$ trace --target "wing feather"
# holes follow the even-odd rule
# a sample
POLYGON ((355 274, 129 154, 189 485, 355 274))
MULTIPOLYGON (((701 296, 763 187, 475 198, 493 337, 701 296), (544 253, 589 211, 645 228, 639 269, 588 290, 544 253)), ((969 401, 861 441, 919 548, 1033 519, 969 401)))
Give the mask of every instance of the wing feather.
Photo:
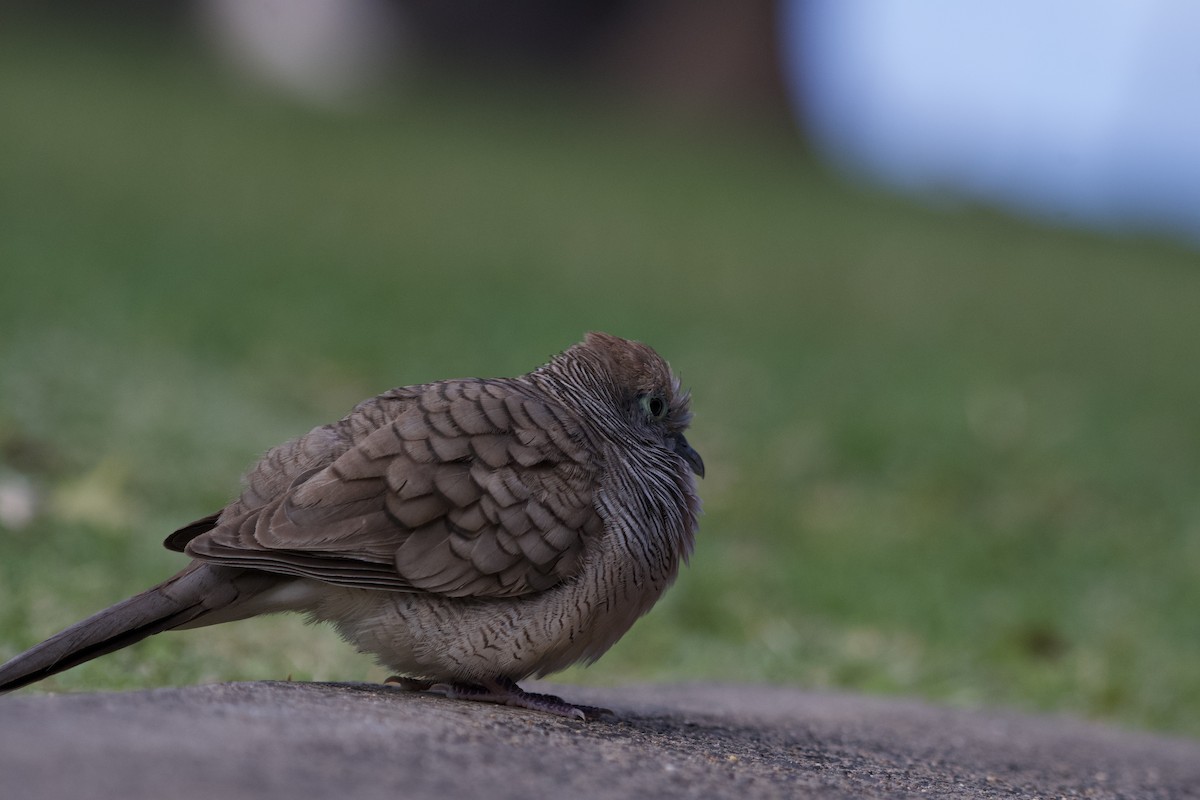
POLYGON ((205 560, 364 588, 432 592, 459 597, 509 597, 544 590, 573 576, 583 548, 604 529, 593 496, 600 465, 589 458, 576 420, 567 412, 512 381, 458 381, 433 384, 391 395, 390 414, 371 416, 370 406, 356 410, 360 419, 373 419, 377 427, 359 431, 351 447, 343 447, 326 463, 301 473, 278 496, 235 507, 242 513, 222 515, 213 528, 200 531, 187 545, 187 553, 205 560))

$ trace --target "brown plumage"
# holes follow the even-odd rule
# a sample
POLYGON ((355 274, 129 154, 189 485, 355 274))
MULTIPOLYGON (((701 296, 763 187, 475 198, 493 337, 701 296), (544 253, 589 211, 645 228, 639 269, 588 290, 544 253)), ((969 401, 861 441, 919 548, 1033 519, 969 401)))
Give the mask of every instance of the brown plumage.
POLYGON ((179 576, 77 624, 0 667, 0 692, 17 688, 164 630, 208 625, 278 611, 299 611, 335 625, 344 638, 405 677, 395 679, 404 686, 576 716, 586 711, 551 697, 524 693, 515 681, 597 659, 661 596, 690 552, 699 506, 692 473, 703 475, 703 463, 682 435, 690 420, 689 400, 666 364, 649 346, 594 332, 540 368, 520 378, 452 380, 395 389, 361 404, 346 417, 269 451, 249 473, 241 496, 223 510, 172 533, 165 545, 195 559, 179 576))

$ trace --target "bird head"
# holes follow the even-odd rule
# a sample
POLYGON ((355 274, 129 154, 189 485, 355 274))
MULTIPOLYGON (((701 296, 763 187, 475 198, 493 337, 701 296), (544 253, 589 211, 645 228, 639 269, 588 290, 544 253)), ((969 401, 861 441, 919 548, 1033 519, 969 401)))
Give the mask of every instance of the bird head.
POLYGON ((587 365, 594 370, 610 396, 609 400, 623 410, 627 422, 636 431, 654 439, 661 438, 665 446, 679 456, 697 476, 704 477, 705 469, 702 458, 688 443, 684 434, 691 420, 690 393, 680 389, 679 381, 666 361, 647 345, 601 332, 590 332, 582 342, 569 349, 559 357, 587 365))

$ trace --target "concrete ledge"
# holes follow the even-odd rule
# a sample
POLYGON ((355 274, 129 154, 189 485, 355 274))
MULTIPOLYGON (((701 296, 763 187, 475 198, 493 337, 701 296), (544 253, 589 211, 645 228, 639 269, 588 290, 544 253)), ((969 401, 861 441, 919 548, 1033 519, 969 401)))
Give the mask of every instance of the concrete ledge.
POLYGON ((548 687, 572 701, 609 706, 618 719, 581 723, 514 709, 413 694, 377 685, 266 682, 88 695, 25 695, 0 698, 0 796, 6 800, 58 800, 68 797, 193 800, 256 798, 288 800, 409 799, 584 797, 609 798, 909 797, 936 798, 993 797, 1200 798, 1200 742, 1127 732, 1062 719, 945 710, 915 703, 761 687, 698 685, 604 689, 548 687))

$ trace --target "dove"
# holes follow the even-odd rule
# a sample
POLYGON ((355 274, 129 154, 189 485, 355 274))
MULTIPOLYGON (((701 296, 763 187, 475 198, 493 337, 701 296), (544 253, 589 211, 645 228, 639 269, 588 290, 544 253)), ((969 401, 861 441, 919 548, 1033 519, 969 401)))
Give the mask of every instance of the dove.
POLYGON ((597 660, 662 596, 692 552, 700 509, 694 477, 704 475, 704 462, 684 436, 691 419, 690 400, 665 360, 645 344, 594 332, 528 374, 515 378, 447 380, 393 389, 357 405, 346 417, 268 451, 246 474, 240 496, 218 512, 183 527, 166 537, 165 546, 193 559, 182 571, 156 586, 85 619, 0 666, 0 693, 13 690, 164 631, 194 628, 281 612, 297 612, 333 626, 345 640, 395 673, 399 687, 586 719, 601 711, 521 689, 517 682, 597 660))

